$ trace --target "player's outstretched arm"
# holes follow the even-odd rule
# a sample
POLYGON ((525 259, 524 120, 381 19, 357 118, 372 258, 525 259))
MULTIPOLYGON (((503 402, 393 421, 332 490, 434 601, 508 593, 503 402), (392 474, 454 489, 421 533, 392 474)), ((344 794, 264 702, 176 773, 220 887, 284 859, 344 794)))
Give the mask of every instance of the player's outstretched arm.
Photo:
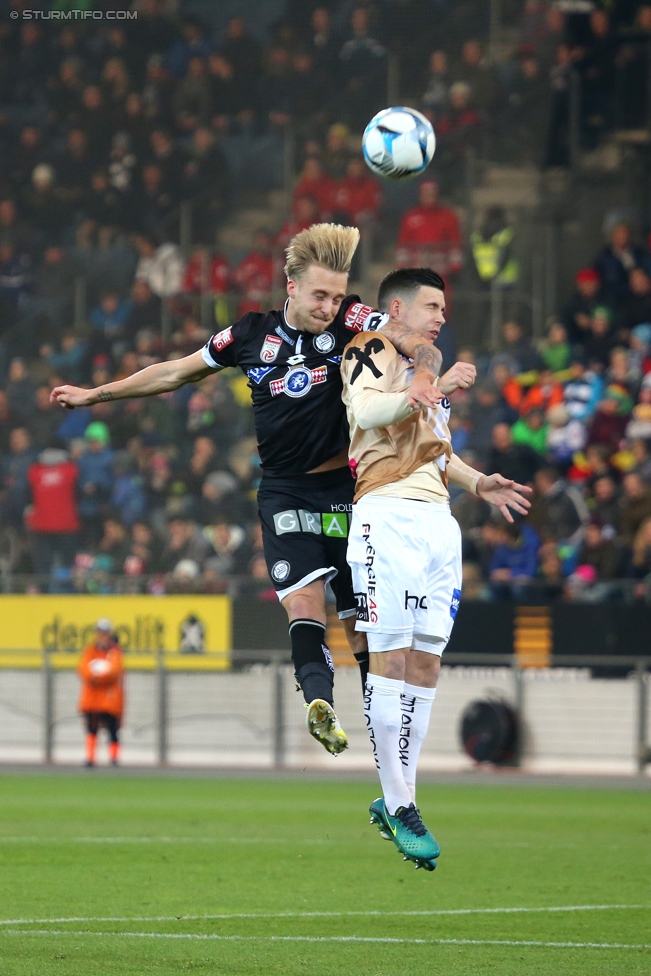
POLYGON ((485 501, 499 508, 506 520, 510 522, 514 521, 510 509, 521 515, 527 515, 531 505, 530 501, 523 495, 532 493, 531 487, 521 485, 498 474, 488 476, 482 475, 477 483, 476 494, 485 501))
POLYGON ((459 389, 468 389, 473 385, 476 379, 476 369, 473 364, 461 362, 457 362, 439 379, 437 385, 439 390, 447 396, 459 389))
POLYGON ((72 409, 76 407, 91 406, 95 403, 119 399, 145 397, 171 391, 191 382, 196 382, 204 378, 213 371, 204 361, 201 350, 178 360, 151 365, 124 379, 108 383, 100 387, 89 390, 68 385, 59 386, 50 393, 50 402, 58 402, 63 408, 72 409))

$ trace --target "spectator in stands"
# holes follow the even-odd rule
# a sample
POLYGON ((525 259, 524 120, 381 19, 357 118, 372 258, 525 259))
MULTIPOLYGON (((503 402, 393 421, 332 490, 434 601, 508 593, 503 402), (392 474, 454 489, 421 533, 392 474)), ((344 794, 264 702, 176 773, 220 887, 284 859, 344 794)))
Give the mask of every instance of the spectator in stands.
POLYGON ((608 366, 611 352, 616 343, 616 338, 611 329, 611 314, 609 309, 603 306, 598 306, 594 311, 590 321, 590 330, 583 342, 583 348, 587 361, 592 364, 597 364, 604 369, 608 366))
POLYGON ((547 410, 548 431, 547 436, 547 450, 550 457, 555 463, 565 471, 569 466, 575 453, 582 450, 586 444, 587 436, 586 426, 579 420, 572 419, 565 403, 560 403, 547 410))
POLYGON ((547 114, 549 98, 549 87, 541 69, 540 63, 535 55, 525 50, 520 57, 515 74, 509 85, 503 121, 503 129, 509 151, 508 156, 510 163, 541 165, 545 131, 540 122, 547 114))
POLYGON ((625 476, 623 480, 623 492, 621 512, 621 536, 626 545, 632 545, 639 530, 645 520, 651 518, 651 490, 642 479, 639 474, 631 473, 625 476))
POLYGON ((445 50, 439 49, 432 52, 430 56, 425 90, 422 97, 422 105, 424 110, 428 112, 432 122, 437 125, 448 106, 449 90, 450 86, 447 56, 445 50))
POLYGON ((541 410, 546 413, 551 408, 563 402, 563 385, 555 380, 553 371, 548 367, 539 371, 537 380, 529 388, 520 405, 520 413, 523 417, 533 410, 541 410))
POLYGON ((151 292, 160 298, 167 298, 179 293, 182 289, 184 269, 184 263, 178 246, 170 241, 157 246, 152 237, 146 234, 137 234, 134 240, 140 257, 136 270, 135 276, 137 281, 143 281, 148 285, 151 292))
POLYGON ((97 547, 97 554, 107 558, 103 564, 108 572, 114 574, 119 574, 123 572, 123 565, 129 553, 130 547, 127 530, 123 524, 115 518, 111 517, 104 520, 103 525, 103 533, 97 547))
POLYGON ((462 175, 468 150, 476 145, 480 128, 480 117, 472 103, 472 88, 464 81, 457 81, 449 89, 449 103, 445 113, 438 123, 437 132, 441 157, 439 161, 439 169, 443 168, 450 185, 455 186, 462 182, 462 175))
POLYGON ((504 323, 502 330, 503 338, 503 352, 508 354, 516 364, 517 373, 525 373, 538 369, 541 363, 540 356, 534 347, 530 339, 524 335, 523 327, 516 321, 511 319, 504 323))
POLYGON ((219 48, 220 52, 232 65, 236 81, 241 84, 246 84, 247 79, 258 76, 259 72, 261 57, 260 45, 250 34, 244 21, 240 16, 230 18, 227 27, 226 39, 219 48))
POLYGON ((322 157, 322 161, 325 172, 334 180, 339 180, 345 177, 351 156, 349 141, 350 135, 348 127, 341 123, 334 123, 329 128, 326 135, 325 147, 322 157))
POLYGON ((245 572, 250 557, 250 549, 246 543, 246 534, 240 526, 221 522, 207 528, 204 533, 205 537, 209 541, 212 551, 207 554, 206 563, 206 569, 216 576, 221 578, 231 575, 240 575, 245 572))
POLYGON ((202 245, 195 247, 186 265, 183 280, 183 292, 198 295, 207 293, 218 294, 224 294, 228 291, 230 274, 228 261, 223 255, 219 254, 212 255, 207 247, 202 245))
POLYGON ((604 388, 603 380, 599 374, 593 370, 587 370, 583 359, 574 355, 569 370, 572 378, 566 383, 564 390, 564 400, 571 418, 585 422, 590 420, 603 396, 604 388))
POLYGON ((184 79, 188 73, 191 61, 194 57, 206 61, 214 49, 213 43, 209 37, 202 23, 196 18, 187 17, 181 27, 181 38, 173 44, 167 54, 165 61, 165 66, 172 76, 178 79, 184 79))
POLYGON ((489 287, 494 281, 503 286, 512 286, 517 283, 519 272, 518 263, 513 250, 515 231, 509 223, 505 210, 501 207, 489 207, 486 212, 479 229, 472 232, 470 236, 470 243, 475 270, 482 286, 489 287))
POLYGON ((385 88, 386 60, 386 49, 373 34, 368 9, 364 7, 356 7, 351 14, 350 33, 339 53, 339 59, 341 71, 342 95, 338 101, 339 117, 347 119, 354 129, 361 130, 372 115, 377 104, 377 92, 385 88))
POLYGON ((10 362, 6 391, 7 397, 12 414, 16 419, 22 422, 29 420, 35 414, 35 398, 36 384, 28 371, 24 359, 16 357, 10 362))
POLYGON ((47 447, 38 456, 38 460, 30 465, 27 474, 31 494, 32 504, 28 512, 26 522, 34 544, 33 560, 35 572, 42 576, 49 575, 56 565, 67 569, 73 564, 76 552, 80 527, 76 498, 77 468, 65 451, 52 447, 47 447))
MULTIPOLYGON (((651 440, 651 384, 643 383, 638 398, 638 402, 634 407, 632 411, 631 418, 628 423, 625 430, 625 435, 628 440, 633 442, 633 446, 641 441, 651 440)), ((651 478, 647 479, 645 474, 645 480, 651 480, 651 478)))
MULTIPOLYGON (((147 234, 155 234, 165 226, 166 219, 170 214, 176 202, 170 186, 166 184, 164 174, 160 167, 150 162, 142 168, 141 183, 137 197, 137 229, 147 234)), ((134 199, 134 209, 136 209, 136 203, 134 199)))
POLYGON ((348 164, 345 177, 334 186, 332 198, 332 207, 337 221, 343 219, 346 224, 360 226, 369 221, 375 221, 379 218, 382 199, 382 190, 380 181, 371 175, 361 157, 352 157, 348 164))
POLYGON ((110 447, 110 433, 106 423, 94 421, 87 426, 84 435, 86 450, 78 461, 80 499, 78 509, 82 522, 84 538, 92 543, 99 539, 101 527, 99 520, 109 502, 114 482, 113 468, 114 454, 110 447))
POLYGON ((471 426, 467 447, 481 464, 487 460, 490 450, 490 444, 492 432, 496 424, 503 422, 506 418, 506 409, 497 387, 491 380, 484 379, 476 384, 471 392, 470 403, 470 416, 471 426))
POLYGON ((23 427, 16 427, 10 431, 9 440, 9 451, 2 459, 1 472, 0 509, 0 517, 5 524, 20 527, 22 523, 25 509, 29 499, 28 476, 29 469, 36 459, 36 452, 33 447, 28 431, 23 427))
POLYGON ((240 306, 240 314, 250 311, 261 310, 261 304, 271 293, 273 287, 275 272, 275 262, 273 252, 273 241, 269 231, 260 228, 255 235, 253 248, 233 271, 232 276, 233 281, 242 294, 243 302, 240 306))
POLYGON ((86 365, 87 351, 87 342, 72 330, 67 330, 62 333, 60 343, 57 343, 58 349, 47 343, 41 347, 41 355, 53 369, 67 381, 75 384, 82 383, 87 373, 86 365))
POLYGON ((172 572, 182 560, 192 560, 201 569, 204 561, 210 550, 210 544, 201 531, 193 522, 184 518, 172 518, 168 524, 167 529, 167 542, 161 554, 160 561, 161 567, 164 572, 172 572))
POLYGON ((183 134, 191 133, 199 126, 204 126, 209 123, 211 110, 211 91, 206 69, 206 65, 203 57, 195 55, 189 58, 187 74, 177 87, 172 100, 172 110, 176 127, 179 132, 183 134))
POLYGON ((569 340, 572 344, 583 343, 589 333, 591 320, 596 308, 605 304, 601 283, 601 279, 597 271, 593 268, 583 268, 575 276, 575 292, 563 311, 563 321, 568 331, 569 340))
POLYGON ((466 84, 475 105, 483 111, 489 111, 496 106, 498 94, 497 81, 494 68, 484 59, 480 41, 475 38, 470 38, 463 43, 460 62, 454 66, 452 73, 455 82, 460 82, 466 84))
POLYGON ((149 327, 160 330, 161 316, 161 300, 159 296, 153 293, 148 281, 136 279, 132 284, 129 314, 125 324, 127 336, 132 337, 143 328, 149 327))
POLYGON ((56 175, 52 166, 47 163, 39 163, 34 169, 31 176, 31 184, 24 189, 22 196, 22 208, 28 221, 37 229, 41 241, 47 245, 54 244, 59 241, 67 216, 67 209, 63 193, 56 183, 56 175))
POLYGON ((610 238, 610 243, 595 257, 594 266, 600 277, 606 298, 618 307, 629 297, 629 274, 635 268, 641 268, 651 274, 651 260, 647 251, 641 247, 632 243, 630 228, 625 223, 619 222, 613 227, 610 238))
POLYGON ((521 484, 530 484, 533 480, 535 473, 541 466, 543 462, 538 452, 525 444, 514 444, 512 437, 512 429, 507 423, 498 423, 493 428, 491 437, 492 443, 492 449, 489 454, 486 469, 487 474, 499 472, 505 477, 521 484))
POLYGON ((562 478, 558 469, 550 465, 539 468, 534 477, 535 488, 530 515, 530 520, 541 536, 550 537, 559 541, 575 544, 581 539, 583 527, 589 521, 590 515, 582 494, 576 487, 562 478))
POLYGON ((215 52, 208 59, 208 81, 210 101, 211 125, 217 132, 226 134, 231 131, 236 117, 244 106, 244 102, 236 84, 232 65, 226 57, 219 53, 215 52))
POLYGON ((281 249, 286 248, 292 238, 302 230, 319 220, 319 204, 313 196, 303 195, 295 199, 292 206, 292 214, 279 231, 275 239, 275 244, 281 249))
POLYGON ((97 340, 93 343, 95 350, 110 351, 117 362, 124 351, 127 332, 127 324, 132 306, 130 301, 120 298, 117 292, 109 290, 102 293, 98 305, 93 308, 90 315, 90 321, 97 334, 97 340))
POLYGON ((621 506, 619 502, 617 487, 613 477, 608 474, 603 474, 594 480, 592 498, 589 503, 592 519, 599 522, 604 527, 610 527, 612 535, 619 534, 621 518, 621 506))
POLYGON ((494 548, 490 564, 490 573, 491 589, 496 597, 507 598, 512 594, 516 596, 526 591, 526 587, 536 578, 538 567, 538 551, 540 543, 538 535, 530 525, 521 522, 507 523, 503 521, 499 522, 491 520, 484 529, 490 543, 494 548))
POLYGON ((335 190, 335 184, 333 180, 324 170, 318 158, 309 156, 306 160, 293 194, 293 203, 296 204, 299 198, 308 196, 316 200, 318 207, 318 218, 322 220, 328 217, 333 208, 333 198, 335 190))
POLYGON ((51 447, 56 448, 59 444, 58 431, 62 420, 60 410, 56 410, 56 405, 50 401, 50 387, 46 385, 37 387, 35 398, 35 412, 28 422, 28 430, 35 449, 42 450, 51 447))
POLYGON ((25 298, 21 306, 21 314, 30 327, 37 321, 42 333, 55 334, 62 326, 72 307, 72 292, 75 275, 75 266, 60 245, 51 244, 46 248, 43 261, 34 271, 32 282, 32 293, 25 298))
POLYGON ((553 322, 549 327, 546 339, 541 345, 540 352, 542 360, 552 373, 563 372, 569 368, 572 358, 572 349, 568 339, 567 330, 561 322, 553 322))
POLYGON ((617 451, 624 436, 628 418, 632 409, 632 403, 626 389, 616 384, 612 384, 607 387, 588 428, 588 444, 603 444, 612 452, 617 451))
POLYGON ((630 296, 622 306, 617 320, 620 328, 629 332, 639 325, 651 323, 651 279, 648 269, 637 267, 632 269, 629 275, 629 284, 630 296))
POLYGON ((520 417, 512 427, 512 438, 514 444, 528 445, 543 458, 547 452, 547 436, 548 428, 543 411, 539 409, 533 409, 527 414, 520 417))
POLYGON ((607 531, 604 535, 604 528, 599 521, 591 521, 585 526, 583 542, 577 554, 576 563, 577 567, 588 565, 594 567, 597 581, 615 579, 619 574, 622 561, 622 554, 607 531))
POLYGON ((418 205, 405 213, 401 221, 397 243, 397 263, 401 266, 428 266, 434 268, 447 282, 459 272, 462 266, 462 244, 460 224, 456 213, 453 208, 438 203, 438 184, 433 180, 428 179, 421 182, 418 189, 418 205))

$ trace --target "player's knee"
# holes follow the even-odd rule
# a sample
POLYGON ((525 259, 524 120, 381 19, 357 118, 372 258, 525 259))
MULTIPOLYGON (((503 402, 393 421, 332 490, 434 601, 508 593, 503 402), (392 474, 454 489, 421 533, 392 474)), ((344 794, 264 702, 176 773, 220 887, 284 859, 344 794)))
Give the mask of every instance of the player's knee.
POLYGON ((288 595, 282 602, 290 620, 303 619, 321 620, 325 623, 325 600, 323 586, 321 586, 320 591, 307 587, 288 595))

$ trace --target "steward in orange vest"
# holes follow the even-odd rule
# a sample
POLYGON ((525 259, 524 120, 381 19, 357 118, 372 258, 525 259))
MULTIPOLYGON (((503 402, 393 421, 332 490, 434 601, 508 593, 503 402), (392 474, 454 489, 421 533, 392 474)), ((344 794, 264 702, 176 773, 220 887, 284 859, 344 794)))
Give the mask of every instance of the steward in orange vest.
POLYGON ((112 765, 117 765, 119 752, 119 739, 118 732, 122 719, 124 698, 123 689, 123 670, 122 651, 113 636, 111 622, 103 617, 97 622, 94 640, 84 649, 77 670, 82 682, 82 687, 79 702, 79 710, 85 717, 87 730, 86 741, 86 766, 94 767, 98 731, 100 726, 106 727, 109 734, 109 754, 112 765))

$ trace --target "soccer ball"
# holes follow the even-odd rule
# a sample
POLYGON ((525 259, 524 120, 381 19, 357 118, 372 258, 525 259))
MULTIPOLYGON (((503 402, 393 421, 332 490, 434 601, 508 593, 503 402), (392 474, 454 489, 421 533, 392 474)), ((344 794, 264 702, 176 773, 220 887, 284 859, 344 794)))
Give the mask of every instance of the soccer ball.
POLYGON ((109 661, 103 658, 96 658, 91 660, 89 665, 91 673, 96 677, 105 676, 110 670, 111 666, 109 661))
POLYGON ((379 112, 368 124, 363 135, 363 152, 366 162, 372 171, 380 176, 396 180, 413 177, 423 172, 432 160, 435 150, 436 142, 434 130, 428 119, 416 110, 404 107, 392 107, 379 112))

